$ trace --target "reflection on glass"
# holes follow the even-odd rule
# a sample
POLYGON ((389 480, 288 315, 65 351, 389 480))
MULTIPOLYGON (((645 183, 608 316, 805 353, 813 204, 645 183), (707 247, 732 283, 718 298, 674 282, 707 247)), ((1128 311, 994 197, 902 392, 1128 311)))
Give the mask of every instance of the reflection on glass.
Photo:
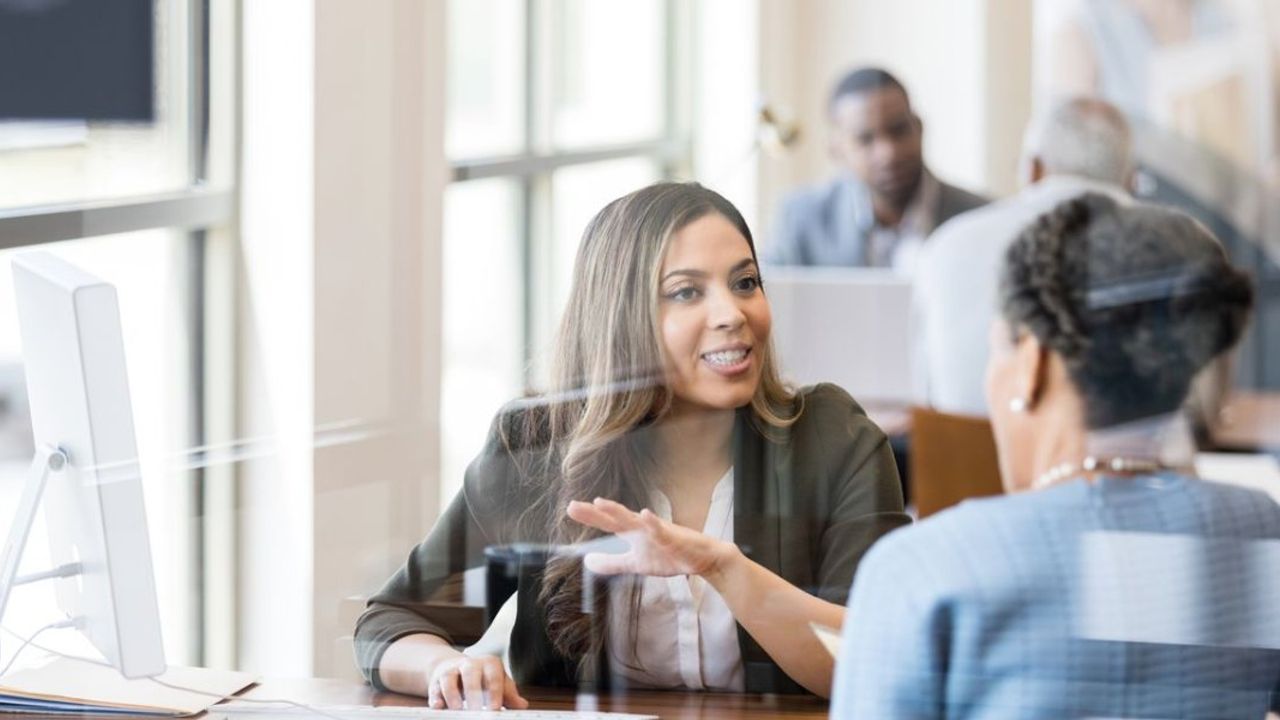
POLYGON ((524 135, 525 61, 525 0, 449 0, 448 14, 446 153, 450 159, 485 157, 515 153, 521 149, 524 135))
POLYGON ((665 113, 663 92, 665 47, 664 4, 661 0, 636 0, 624 3, 604 3, 585 0, 553 0, 553 122, 553 144, 560 149, 652 139, 661 135, 665 113))
POLYGON ((450 184, 445 197, 445 231, 443 247, 443 308, 444 342, 441 411, 442 484, 439 491, 445 505, 461 485, 464 468, 482 446, 493 414, 503 403, 519 395, 523 384, 524 329, 524 300, 522 250, 517 222, 521 212, 517 183, 506 179, 493 179, 450 184))

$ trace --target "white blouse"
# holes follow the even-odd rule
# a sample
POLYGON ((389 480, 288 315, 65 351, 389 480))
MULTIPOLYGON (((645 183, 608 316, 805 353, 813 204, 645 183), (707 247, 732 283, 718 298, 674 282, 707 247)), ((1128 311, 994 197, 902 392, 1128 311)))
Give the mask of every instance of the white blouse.
MULTIPOLYGON (((630 623, 630 592, 617 592, 610 596, 611 630, 609 640, 610 664, 614 675, 632 687, 645 688, 743 691, 744 687, 743 669, 735 619, 721 596, 700 576, 643 577, 634 648, 630 623)), ((703 534, 733 543, 733 472, 732 467, 715 487, 703 534)), ((669 498, 655 490, 651 510, 667 521, 672 519, 672 510, 669 498)))
MULTIPOLYGON (((616 592, 610 596, 610 636, 608 641, 611 668, 617 680, 636 688, 744 691, 744 677, 736 621, 722 597, 700 577, 643 577, 635 647, 629 623, 631 592, 616 592)), ((501 655, 510 674, 509 639, 516 617, 516 594, 511 595, 480 640, 464 651, 469 655, 501 655)), ((733 468, 715 486, 703 533, 733 543, 733 468)), ((655 491, 650 509, 664 519, 672 520, 671 502, 663 493, 655 491)))

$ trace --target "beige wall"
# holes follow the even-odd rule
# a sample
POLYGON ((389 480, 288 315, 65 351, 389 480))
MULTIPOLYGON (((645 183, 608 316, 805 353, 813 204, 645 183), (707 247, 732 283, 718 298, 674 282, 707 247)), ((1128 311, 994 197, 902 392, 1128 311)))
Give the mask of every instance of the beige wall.
POLYGON ((443 155, 443 4, 403 0, 360 4, 341 0, 275 0, 245 5, 244 211, 242 232, 246 296, 244 315, 244 434, 270 438, 270 452, 262 460, 243 464, 241 475, 240 666, 272 676, 351 676, 350 618, 344 615, 344 598, 375 591, 437 514, 439 356, 441 199, 446 173, 443 155))
POLYGON ((375 591, 423 534, 437 513, 440 297, 442 194, 447 172, 443 154, 444 40, 443 4, 406 0, 374 3, 322 0, 317 3, 316 64, 315 423, 333 430, 332 442, 314 449, 315 542, 314 637, 326 643, 315 648, 315 674, 330 677, 353 666, 348 645, 340 640, 352 630, 339 611, 343 597, 375 591), (346 436, 349 426, 362 431, 346 436))
POLYGON ((987 0, 987 29, 985 46, 987 71, 984 96, 986 124, 984 128, 985 144, 986 187, 993 193, 1004 196, 1015 192, 1019 184, 1021 152, 1024 131, 1031 118, 1033 108, 1032 87, 1033 0, 987 0))
POLYGON ((803 137, 794 152, 780 158, 762 156, 760 163, 761 228, 767 229, 773 203, 790 186, 824 180, 834 171, 827 157, 825 104, 830 87, 847 69, 866 64, 880 65, 900 76, 925 124, 925 152, 928 165, 945 180, 981 191, 1003 195, 1015 190, 1016 161, 1021 142, 1021 131, 1030 111, 1031 0, 760 0, 761 32, 760 75, 763 95, 776 105, 791 111, 803 124, 803 137))

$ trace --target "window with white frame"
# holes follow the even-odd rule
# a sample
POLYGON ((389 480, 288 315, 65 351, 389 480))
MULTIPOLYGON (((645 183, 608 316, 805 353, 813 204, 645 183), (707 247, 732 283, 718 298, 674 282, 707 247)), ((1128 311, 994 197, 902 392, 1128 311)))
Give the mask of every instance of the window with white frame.
POLYGON ((693 69, 687 39, 692 31, 692 4, 670 0, 632 0, 618 3, 589 0, 449 0, 446 147, 453 179, 446 192, 444 246, 444 357, 442 387, 442 499, 447 502, 460 486, 466 465, 480 449, 495 411, 505 402, 543 386, 546 354, 567 295, 574 256, 585 223, 608 201, 656 180, 690 175, 691 154, 686 79, 693 69))

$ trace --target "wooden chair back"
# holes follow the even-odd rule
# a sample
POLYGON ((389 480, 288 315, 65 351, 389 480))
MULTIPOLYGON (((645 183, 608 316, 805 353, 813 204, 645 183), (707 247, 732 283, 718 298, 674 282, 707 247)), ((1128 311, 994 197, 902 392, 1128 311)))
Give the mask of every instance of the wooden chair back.
POLYGON ((909 458, 909 478, 911 495, 920 520, 968 498, 1003 494, 993 434, 989 421, 984 418, 943 413, 916 406, 912 411, 909 458))

